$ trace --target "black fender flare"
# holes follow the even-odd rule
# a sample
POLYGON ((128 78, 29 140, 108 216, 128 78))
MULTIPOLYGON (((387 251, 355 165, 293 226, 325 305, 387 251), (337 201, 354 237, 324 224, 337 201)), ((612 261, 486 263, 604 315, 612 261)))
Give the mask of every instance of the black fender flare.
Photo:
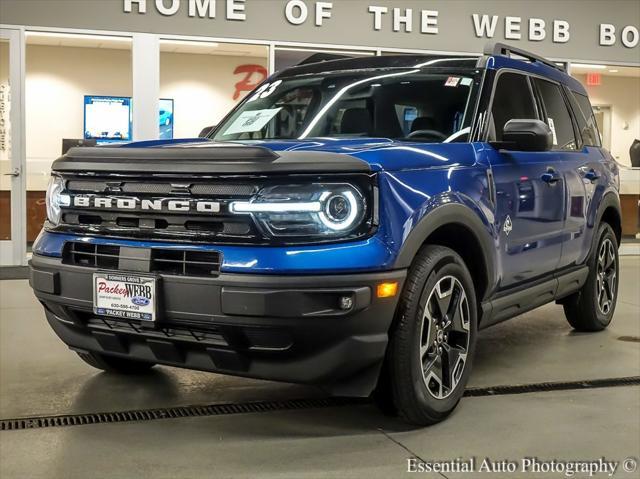
POLYGON ((593 223, 589 225, 589 220, 587 225, 593 228, 593 236, 590 249, 587 258, 589 258, 594 248, 597 247, 598 238, 596 238, 597 230, 602 221, 605 211, 611 206, 616 212, 620 225, 622 222, 622 216, 620 200, 618 193, 612 190, 608 190, 603 196, 597 209, 593 219, 593 223))
POLYGON ((496 282, 495 263, 496 257, 494 239, 488 227, 472 209, 459 203, 448 203, 436 207, 422 218, 411 231, 404 242, 394 264, 394 268, 408 268, 411 264, 418 251, 430 235, 442 226, 453 224, 462 226, 469 230, 479 245, 482 251, 485 270, 487 289, 485 293, 485 297, 491 293, 496 282))

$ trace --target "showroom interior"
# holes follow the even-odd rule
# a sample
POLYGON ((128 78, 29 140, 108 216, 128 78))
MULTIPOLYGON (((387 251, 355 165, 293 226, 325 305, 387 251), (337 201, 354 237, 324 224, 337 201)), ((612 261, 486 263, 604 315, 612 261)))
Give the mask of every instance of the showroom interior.
MULTIPOLYGON (((624 459, 640 459, 640 161, 632 146, 640 141, 640 3, 632 0, 499 1, 336 0, 332 2, 271 0, 0 0, 0 420, 0 477, 394 477, 406 474, 409 460, 486 458, 518 461, 525 456, 564 460, 604 458, 620 462, 620 477, 638 477, 622 471, 624 459), (574 332, 562 317, 562 306, 551 303, 479 333, 473 374, 460 408, 447 421, 425 429, 411 427, 381 413, 369 401, 329 397, 318 387, 265 381, 162 366, 144 376, 112 376, 80 363, 49 329, 41 306, 29 286, 28 261, 47 216, 45 199, 52 163, 72 146, 203 137, 224 119, 228 112, 271 75, 298 64, 313 55, 364 58, 392 55, 424 55, 434 58, 480 56, 488 40, 511 43, 552 60, 583 85, 590 97, 602 143, 619 165, 621 224, 619 297, 615 320, 609 329, 593 335, 574 332), (99 126, 106 105, 124 108, 129 119, 113 132, 99 126), (531 39, 531 16, 545 19, 546 30, 542 40, 531 39), (497 22, 491 37, 478 31, 478 15, 497 22), (571 23, 570 41, 554 30, 557 21, 571 23), (512 18, 518 18, 516 30, 508 29, 512 18), (580 382, 592 382, 595 386, 579 387, 580 382)), ((427 477, 516 477, 509 475, 431 474, 427 477)))

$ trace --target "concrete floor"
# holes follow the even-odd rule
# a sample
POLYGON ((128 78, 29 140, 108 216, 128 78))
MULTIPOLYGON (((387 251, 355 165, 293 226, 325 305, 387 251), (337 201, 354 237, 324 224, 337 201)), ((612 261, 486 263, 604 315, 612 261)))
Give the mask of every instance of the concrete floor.
MULTIPOLYGON (((371 405, 139 422, 0 432, 0 478, 172 477, 331 477, 394 477, 406 474, 408 457, 445 460, 489 457, 493 460, 519 460, 526 456, 563 460, 640 457, 640 386, 464 398, 455 413, 445 422, 426 429, 415 429, 382 415, 371 405)), ((0 418, 129 410, 168 406, 323 396, 316 388, 221 376, 213 374, 161 367, 148 376, 120 377, 100 373, 85 365, 55 337, 25 281, 0 281, 0 418)), ((619 338, 640 337, 640 256, 623 257, 618 307, 611 328, 599 334, 572 333, 559 306, 549 305, 480 333, 476 362, 469 386, 480 386, 640 376, 640 343, 619 338)), ((473 475, 449 473, 445 475, 420 474, 427 477, 477 477, 473 475)), ((485 474, 481 477, 518 477, 512 474, 485 474)), ((630 474, 619 473, 620 477, 638 477, 630 474)))

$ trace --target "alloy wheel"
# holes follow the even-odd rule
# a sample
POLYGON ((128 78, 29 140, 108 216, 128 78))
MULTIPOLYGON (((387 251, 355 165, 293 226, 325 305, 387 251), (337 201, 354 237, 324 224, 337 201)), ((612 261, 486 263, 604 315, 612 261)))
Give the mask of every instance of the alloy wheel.
POLYGON ((596 281, 596 296, 599 309, 602 314, 607 315, 611 310, 614 304, 616 292, 617 264, 613 242, 607 237, 600 246, 598 254, 596 281))
POLYGON ((445 276, 438 281, 429 294, 424 310, 420 339, 420 359, 424 382, 427 389, 432 396, 437 399, 445 399, 454 391, 462 376, 466 364, 470 340, 470 317, 469 306, 464 288, 459 280, 453 276, 445 276))

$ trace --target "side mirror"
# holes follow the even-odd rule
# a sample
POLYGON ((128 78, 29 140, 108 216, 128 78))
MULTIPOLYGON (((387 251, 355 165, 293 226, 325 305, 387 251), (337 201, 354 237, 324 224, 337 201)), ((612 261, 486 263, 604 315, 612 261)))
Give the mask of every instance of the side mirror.
POLYGON ((202 129, 199 134, 198 137, 206 137, 211 131, 215 129, 217 125, 211 125, 213 126, 208 126, 202 129))
POLYGON ((552 150, 553 142, 553 135, 551 130, 547 124, 540 120, 520 119, 512 119, 507 122, 504 127, 501 147, 508 150, 519 151, 535 151, 539 152, 552 150))

